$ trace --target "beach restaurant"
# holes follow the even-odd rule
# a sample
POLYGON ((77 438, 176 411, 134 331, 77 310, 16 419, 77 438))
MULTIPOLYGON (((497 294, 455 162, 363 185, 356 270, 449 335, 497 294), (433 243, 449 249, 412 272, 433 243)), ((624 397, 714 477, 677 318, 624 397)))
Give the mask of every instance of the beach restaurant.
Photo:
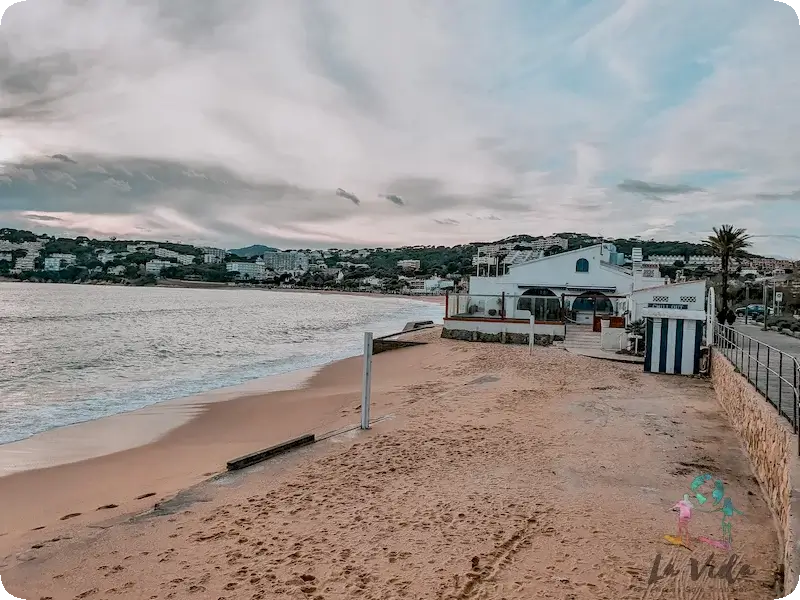
POLYGON ((603 319, 625 314, 631 294, 637 290, 666 285, 666 281, 660 274, 658 266, 641 262, 641 249, 634 249, 634 268, 623 267, 624 259, 613 244, 604 243, 510 265, 504 272, 493 275, 471 277, 468 294, 451 294, 447 297, 443 336, 453 338, 528 344, 532 316, 543 343, 565 340, 568 327, 583 327, 599 333, 603 319))

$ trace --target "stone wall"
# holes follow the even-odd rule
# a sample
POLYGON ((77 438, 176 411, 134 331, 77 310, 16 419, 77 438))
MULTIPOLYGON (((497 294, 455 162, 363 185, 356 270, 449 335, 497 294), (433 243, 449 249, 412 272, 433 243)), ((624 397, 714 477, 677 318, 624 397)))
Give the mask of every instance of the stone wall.
POLYGON ((800 531, 800 489, 794 489, 800 482, 797 441, 789 425, 742 374, 720 352, 711 351, 711 376, 717 398, 724 409, 732 426, 738 433, 743 442, 756 475, 767 497, 767 501, 778 522, 783 545, 784 585, 787 594, 797 586, 799 558, 797 535, 800 531))
POLYGON ((414 346, 425 345, 425 342, 420 342, 404 340, 394 340, 379 338, 375 338, 373 341, 373 355, 392 350, 414 346))
MULTIPOLYGON (((474 331, 456 329, 442 328, 441 338, 490 343, 501 343, 527 345, 529 344, 529 334, 512 333, 508 332, 494 333, 486 333, 474 331)), ((535 334, 534 345, 547 346, 552 345, 554 341, 564 341, 562 336, 543 335, 535 334)))

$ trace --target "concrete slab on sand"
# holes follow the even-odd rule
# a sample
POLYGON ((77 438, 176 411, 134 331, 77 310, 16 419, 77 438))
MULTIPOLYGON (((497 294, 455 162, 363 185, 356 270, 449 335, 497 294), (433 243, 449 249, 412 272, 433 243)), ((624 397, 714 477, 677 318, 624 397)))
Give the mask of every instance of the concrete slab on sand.
MULTIPOLYGON (((326 599, 527 599, 658 600, 698 598, 772 600, 780 550, 773 520, 735 435, 717 404, 709 382, 700 379, 644 374, 639 366, 592 360, 555 349, 506 346, 431 339, 429 344, 403 351, 419 356, 419 365, 402 385, 373 395, 375 416, 390 411, 396 416, 368 431, 335 437, 258 467, 231 486, 207 485, 205 501, 184 510, 104 530, 88 544, 77 536, 49 556, 9 565, 2 578, 7 590, 18 596, 149 598, 222 597, 230 599, 308 597, 326 599), (733 519, 735 577, 745 564, 750 572, 731 581, 712 577, 703 568, 710 556, 715 571, 729 556, 696 541, 690 550, 668 545, 663 535, 676 533, 676 515, 670 508, 688 491, 693 477, 707 472, 723 480, 727 494, 744 514, 733 519), (653 563, 660 557, 655 581, 651 581, 653 563), (661 578, 670 562, 675 575, 661 578), (702 573, 693 579, 691 559, 702 573)), ((720 514, 697 513, 691 523, 692 535, 720 536, 720 514)))
POLYGON ((644 357, 627 355, 600 349, 578 348, 568 348, 567 351, 575 355, 612 361, 633 364, 644 364, 644 357))

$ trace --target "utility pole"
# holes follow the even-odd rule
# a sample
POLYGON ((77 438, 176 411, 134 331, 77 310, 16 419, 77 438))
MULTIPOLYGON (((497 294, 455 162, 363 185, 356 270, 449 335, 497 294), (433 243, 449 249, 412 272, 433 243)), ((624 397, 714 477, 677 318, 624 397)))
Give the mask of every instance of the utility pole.
POLYGON ((773 280, 773 290, 772 301, 773 315, 777 316, 776 301, 776 288, 777 282, 773 280))
POLYGON ((746 292, 745 297, 746 302, 745 305, 745 324, 748 324, 749 302, 749 281, 745 281, 745 288, 746 292))
POLYGON ((764 318, 763 331, 767 331, 767 301, 768 283, 765 279, 763 287, 763 302, 764 318))

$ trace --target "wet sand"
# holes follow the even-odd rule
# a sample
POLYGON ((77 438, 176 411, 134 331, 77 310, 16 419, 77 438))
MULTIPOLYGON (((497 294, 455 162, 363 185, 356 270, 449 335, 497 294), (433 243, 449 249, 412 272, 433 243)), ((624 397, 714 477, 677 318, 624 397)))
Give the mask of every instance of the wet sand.
MULTIPOLYGON (((244 473, 204 482, 204 474, 219 470, 229 457, 313 430, 331 430, 357 423, 361 361, 353 358, 320 370, 306 388, 210 404, 203 413, 151 445, 88 461, 0 478, 0 495, 10 506, 0 525, 0 572, 7 590, 24 598, 125 598, 326 599, 473 598, 634 599, 698 598, 772 600, 779 545, 772 518, 735 435, 726 422, 707 380, 643 374, 640 367, 578 357, 556 349, 537 349, 532 358, 527 348, 442 340, 433 329, 411 335, 431 343, 375 356, 373 416, 389 416, 367 432, 355 431, 333 437, 244 473), (670 510, 697 474, 707 471, 723 479, 736 507, 745 513, 733 523, 735 554, 752 572, 732 582, 705 576, 692 580, 689 560, 693 556, 702 566, 713 550, 697 541, 693 552, 667 544, 663 535, 676 532, 676 515, 670 510), (671 559, 680 574, 648 584, 654 559, 661 554, 661 574, 671 559), (128 517, 194 482, 198 485, 133 520, 128 517), (106 504, 119 504, 118 508, 96 510, 106 504)), ((694 535, 719 535, 719 516, 700 513, 691 521, 694 535)), ((718 567, 727 556, 716 550, 713 562, 718 567)))

